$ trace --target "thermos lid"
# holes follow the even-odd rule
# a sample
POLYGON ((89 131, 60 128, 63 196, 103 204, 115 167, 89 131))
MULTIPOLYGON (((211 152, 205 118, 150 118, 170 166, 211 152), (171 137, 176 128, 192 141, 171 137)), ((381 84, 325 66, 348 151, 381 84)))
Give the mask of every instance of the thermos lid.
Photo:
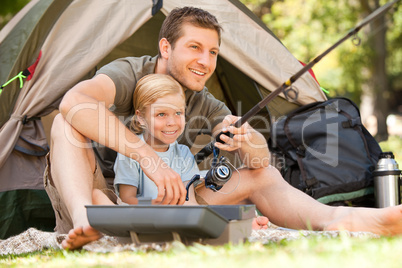
POLYGON ((384 152, 380 154, 380 157, 376 167, 376 170, 374 171, 399 171, 398 164, 395 160, 392 152, 384 152))
POLYGON ((381 159, 382 158, 394 159, 394 157, 393 152, 383 152, 381 153, 379 158, 381 159))

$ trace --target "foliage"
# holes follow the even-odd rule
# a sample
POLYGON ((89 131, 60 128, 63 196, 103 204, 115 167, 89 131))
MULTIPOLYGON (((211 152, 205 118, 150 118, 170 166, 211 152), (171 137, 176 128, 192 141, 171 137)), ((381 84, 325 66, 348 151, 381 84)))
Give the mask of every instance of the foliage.
POLYGON ((1 8, 0 11, 0 15, 14 14, 27 4, 30 0, 2 0, 1 8))
POLYGON ((392 151, 398 164, 400 169, 402 168, 402 138, 398 136, 390 136, 387 141, 381 142, 380 145, 381 148, 383 152, 392 151))
POLYGON ((21 9, 31 0, 1 0, 0 15, 0 29, 4 27, 9 20, 21 9))
MULTIPOLYGON (((389 30, 387 33, 387 44, 389 53, 388 62, 388 72, 391 83, 393 86, 391 94, 394 95, 402 92, 402 37, 401 33, 402 25, 402 4, 400 0, 399 7, 395 14, 391 19, 389 30)), ((401 100, 395 100, 397 103, 401 100)))
MULTIPOLYGON (((265 9, 268 13, 260 14, 260 18, 279 38, 292 53, 301 61, 308 62, 346 34, 352 28, 367 15, 362 6, 362 2, 373 6, 374 0, 354 1, 344 0, 335 1, 315 0, 285 0, 281 1, 247 0, 240 0, 258 15, 259 6, 267 6, 268 2, 270 9, 265 9)), ((374 51, 370 48, 368 26, 360 30, 361 46, 356 46, 351 42, 345 42, 314 67, 314 71, 321 85, 331 91, 330 96, 343 96, 348 97, 360 104, 360 96, 372 75, 369 68, 374 51)), ((388 12, 386 16, 387 25, 382 27, 388 27, 387 36, 387 48, 388 52, 387 65, 389 76, 393 90, 402 89, 402 37, 400 33, 402 16, 400 3, 395 5, 394 9, 388 12)), ((375 32, 379 29, 374 29, 371 33, 375 32)), ((385 4, 386 0, 380 3, 385 4)))

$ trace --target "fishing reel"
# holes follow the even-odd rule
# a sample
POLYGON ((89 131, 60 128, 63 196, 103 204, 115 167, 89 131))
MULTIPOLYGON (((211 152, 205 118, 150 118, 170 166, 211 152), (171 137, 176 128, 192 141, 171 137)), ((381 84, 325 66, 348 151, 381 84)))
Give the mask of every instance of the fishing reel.
MULTIPOLYGON (((210 189, 214 191, 218 191, 222 188, 225 183, 229 181, 232 175, 232 170, 230 167, 229 163, 224 156, 221 156, 218 161, 219 148, 214 147, 214 156, 212 162, 211 168, 207 173, 204 179, 205 183, 205 187, 210 189)), ((189 189, 191 185, 196 181, 201 179, 200 174, 195 174, 186 187, 187 192, 186 197, 186 201, 190 200, 189 199, 189 189)))
POLYGON ((211 168, 207 173, 204 179, 205 181, 205 186, 210 189, 214 191, 219 191, 227 181, 229 181, 232 175, 232 171, 225 157, 223 155, 219 160, 217 164, 211 167, 211 168))

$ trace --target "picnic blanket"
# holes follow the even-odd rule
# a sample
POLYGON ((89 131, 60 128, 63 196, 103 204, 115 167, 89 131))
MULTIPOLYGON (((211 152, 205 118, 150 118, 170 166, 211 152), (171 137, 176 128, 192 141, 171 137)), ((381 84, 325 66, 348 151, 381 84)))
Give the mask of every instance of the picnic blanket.
MULTIPOLYGON (((0 240, 0 255, 14 254, 15 255, 39 251, 50 248, 57 249, 62 249, 61 243, 67 235, 51 232, 46 232, 38 230, 34 228, 30 228, 22 233, 4 240, 0 240)), ((319 236, 331 238, 339 237, 341 234, 351 237, 364 237, 377 238, 380 236, 366 232, 328 231, 303 231, 286 229, 271 225, 268 229, 262 230, 253 230, 251 235, 248 239, 249 242, 254 243, 258 242, 264 244, 275 242, 279 242, 282 240, 291 240, 319 236)), ((100 239, 84 246, 83 249, 94 252, 104 252, 137 251, 149 251, 147 250, 163 251, 172 247, 175 242, 171 243, 165 243, 161 244, 153 243, 138 245, 133 243, 125 244, 120 243, 117 238, 105 235, 100 239)))

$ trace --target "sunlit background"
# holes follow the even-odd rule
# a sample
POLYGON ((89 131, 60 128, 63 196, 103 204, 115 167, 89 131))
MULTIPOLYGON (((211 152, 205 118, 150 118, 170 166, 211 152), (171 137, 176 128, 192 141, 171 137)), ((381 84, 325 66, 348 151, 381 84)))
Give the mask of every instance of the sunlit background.
MULTIPOLYGON (((313 69, 321 86, 329 91, 328 97, 340 96, 349 98, 359 105, 363 122, 370 132, 377 139, 384 150, 392 150, 397 157, 399 164, 402 160, 402 101, 402 6, 399 1, 386 15, 383 21, 379 20, 363 28, 358 35, 360 42, 358 46, 351 40, 346 41, 318 63, 313 69), (383 63, 386 67, 381 69, 383 63)), ((304 62, 309 62, 331 45, 348 33, 353 27, 375 9, 389 1, 369 0, 340 0, 336 1, 314 0, 240 0, 252 11, 274 32, 295 57, 304 62)))

